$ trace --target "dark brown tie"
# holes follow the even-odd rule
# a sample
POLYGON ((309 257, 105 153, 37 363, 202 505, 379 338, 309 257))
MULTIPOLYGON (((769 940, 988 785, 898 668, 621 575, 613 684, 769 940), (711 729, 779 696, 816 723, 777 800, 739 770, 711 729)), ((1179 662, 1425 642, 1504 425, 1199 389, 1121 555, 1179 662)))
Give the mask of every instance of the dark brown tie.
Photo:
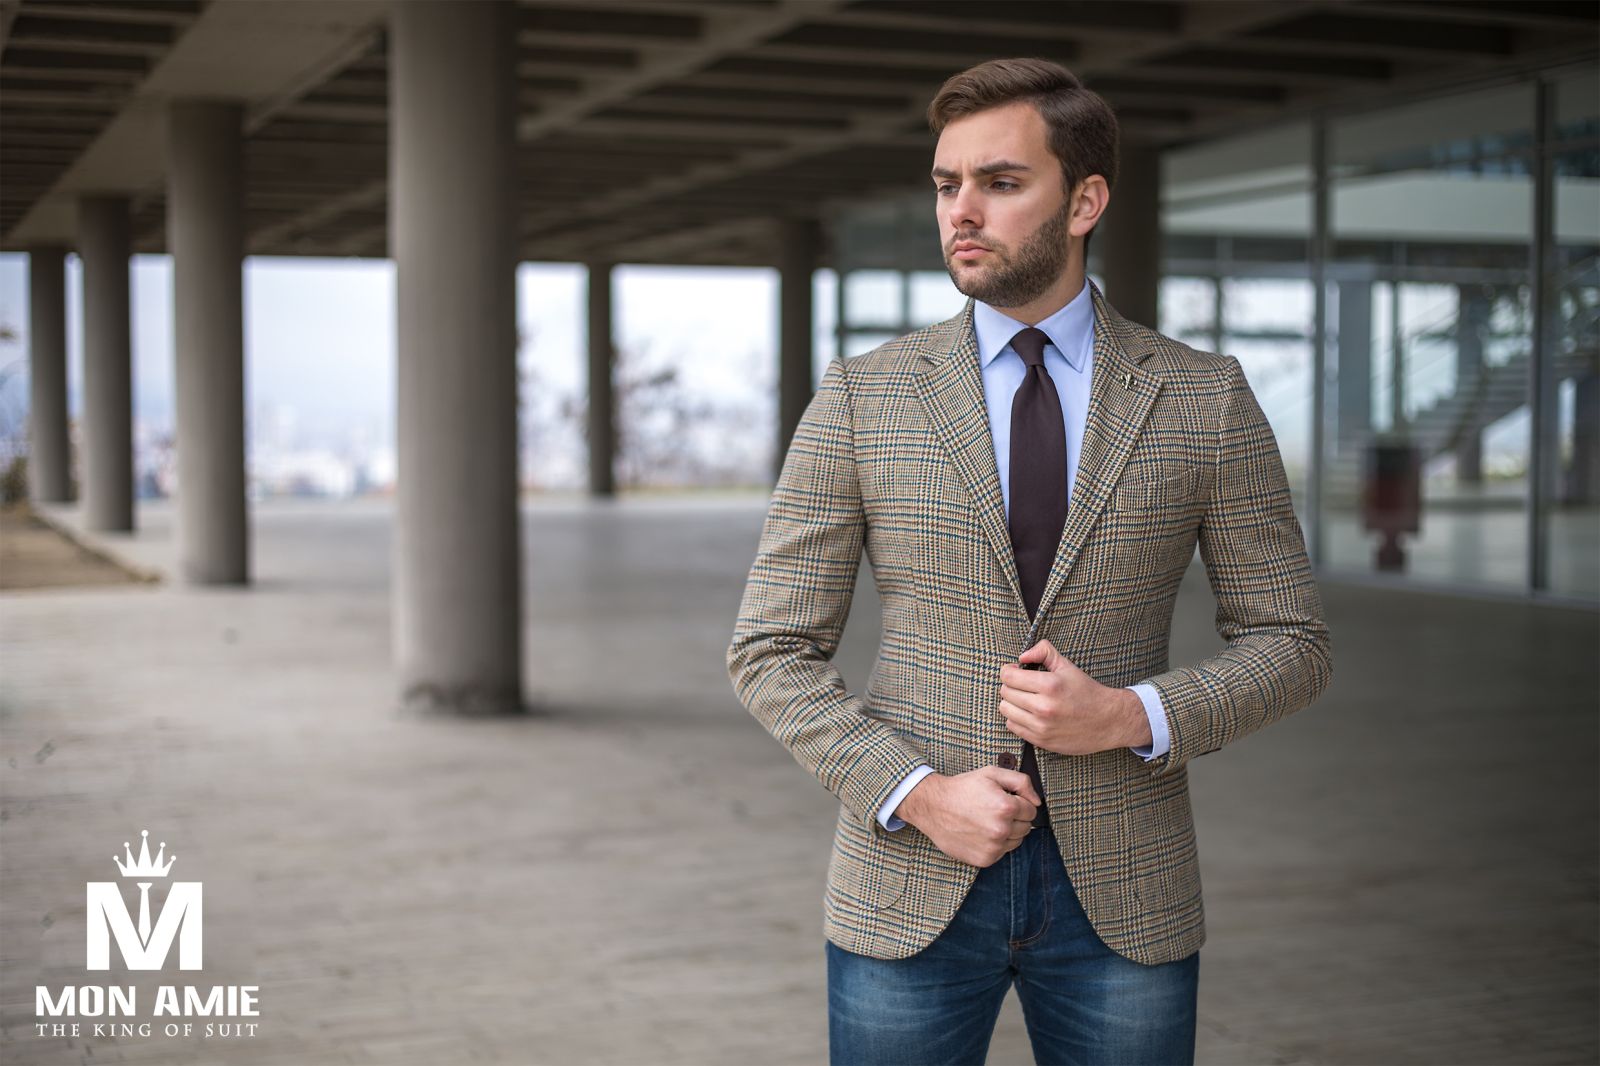
MULTIPOLYGON (((1043 362, 1043 351, 1050 338, 1038 328, 1020 330, 1010 343, 1025 364, 1025 377, 1013 397, 1011 420, 1009 489, 1010 493, 1009 529, 1023 597, 1030 619, 1036 615, 1064 527, 1067 510, 1067 466, 1065 425, 1059 395, 1043 362)), ((1024 741, 1020 769, 1028 775, 1042 801, 1045 794, 1033 744, 1024 741)), ((1049 825, 1047 808, 1041 803, 1033 825, 1049 825)))

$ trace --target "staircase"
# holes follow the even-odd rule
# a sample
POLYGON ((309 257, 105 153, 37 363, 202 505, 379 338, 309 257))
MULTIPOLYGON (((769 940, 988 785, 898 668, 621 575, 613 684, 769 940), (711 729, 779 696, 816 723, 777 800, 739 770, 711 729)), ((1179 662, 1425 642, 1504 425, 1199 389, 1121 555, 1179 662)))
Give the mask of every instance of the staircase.
MULTIPOLYGON (((1419 448, 1423 463, 1454 450, 1459 443, 1527 405, 1530 386, 1529 352, 1523 351, 1500 363, 1484 363, 1476 374, 1458 378, 1455 390, 1412 414, 1395 435, 1419 448)), ((1555 332, 1557 339, 1547 356, 1548 372, 1555 383, 1600 372, 1600 308, 1592 300, 1597 273, 1594 257, 1569 266, 1556 281, 1563 289, 1555 305, 1564 307, 1566 317, 1555 332), (1586 291, 1592 298, 1587 303, 1582 297, 1586 291)), ((1326 467, 1323 488, 1325 504, 1334 510, 1359 507, 1366 449, 1376 432, 1338 440, 1326 467)), ((1403 351, 1424 336, 1455 336, 1456 322, 1454 316, 1414 331, 1403 342, 1403 351)))
MULTIPOLYGON (((1416 412, 1405 426, 1404 437, 1419 448, 1424 462, 1451 451, 1469 433, 1480 432, 1527 404, 1529 395, 1529 354, 1525 351, 1498 365, 1485 365, 1474 379, 1459 381, 1457 391, 1440 397, 1429 406, 1416 412)), ((1328 464, 1324 484, 1325 500, 1331 507, 1352 507, 1358 505, 1367 440, 1341 440, 1339 453, 1328 464)), ((1556 355, 1550 371, 1558 382, 1596 372, 1600 364, 1595 348, 1556 355)))

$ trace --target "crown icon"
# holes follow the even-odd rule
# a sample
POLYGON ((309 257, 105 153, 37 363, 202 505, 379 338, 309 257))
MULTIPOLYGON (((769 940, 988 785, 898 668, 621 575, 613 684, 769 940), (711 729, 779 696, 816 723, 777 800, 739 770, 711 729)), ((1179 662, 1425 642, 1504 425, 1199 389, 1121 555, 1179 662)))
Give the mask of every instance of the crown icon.
POLYGON ((133 857, 130 844, 125 841, 125 850, 128 856, 126 865, 119 857, 112 856, 123 877, 165 877, 175 859, 175 855, 163 862, 165 843, 161 841, 155 861, 151 859, 148 847, 149 830, 141 830, 141 851, 137 862, 133 857))

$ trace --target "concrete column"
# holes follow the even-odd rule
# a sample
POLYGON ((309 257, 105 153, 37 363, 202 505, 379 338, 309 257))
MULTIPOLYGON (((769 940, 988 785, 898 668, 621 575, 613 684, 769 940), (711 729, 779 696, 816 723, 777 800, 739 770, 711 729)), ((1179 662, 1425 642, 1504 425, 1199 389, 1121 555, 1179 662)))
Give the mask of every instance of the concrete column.
POLYGON ((1161 270, 1160 199, 1160 151, 1152 145, 1125 144, 1120 151, 1119 174, 1106 211, 1091 238, 1099 254, 1107 299, 1123 317, 1151 328, 1158 328, 1158 289, 1161 270))
POLYGON ((521 708, 520 608, 521 592, 516 432, 517 406, 513 168, 515 6, 510 4, 418 0, 392 5, 390 28, 390 240, 396 264, 398 317, 397 488, 393 611, 395 651, 401 702, 406 709, 455 713, 510 712, 521 708))
POLYGON ((1226 345, 1226 296, 1223 277, 1215 276, 1210 279, 1212 294, 1212 314, 1210 336, 1211 352, 1223 353, 1226 345))
POLYGON ((779 435, 775 469, 781 470, 789 443, 813 394, 813 275, 821 243, 821 227, 815 219, 786 219, 781 226, 780 264, 779 435))
POLYGON ((835 280, 834 302, 835 306, 834 357, 841 359, 847 358, 847 339, 849 331, 847 310, 847 287, 848 271, 837 266, 839 257, 833 256, 835 280))
POLYGON ((1588 505, 1600 501, 1600 374, 1590 372, 1576 379, 1574 394, 1574 422, 1572 440, 1572 460, 1568 469, 1563 502, 1572 505, 1588 505))
POLYGON ((595 263, 588 266, 588 390, 587 435, 589 450, 589 491, 593 497, 610 497, 615 495, 615 449, 614 348, 612 310, 612 265, 595 263))
POLYGON ((243 217, 242 106, 232 102, 178 101, 171 103, 168 118, 168 244, 173 260, 179 572, 194 584, 243 584, 249 581, 249 539, 246 493, 242 274, 244 247, 243 217))
MULTIPOLYGON (((1484 371, 1483 334, 1487 327, 1491 306, 1480 285, 1463 285, 1458 287, 1457 354, 1456 395, 1477 396, 1484 371)), ((1482 464, 1482 437, 1484 428, 1474 404, 1468 409, 1475 413, 1470 423, 1463 423, 1462 435, 1455 448, 1457 482, 1481 483, 1483 479, 1482 464)))
POLYGON ((1372 360, 1373 286, 1368 281, 1342 281, 1338 283, 1337 318, 1338 355, 1337 374, 1337 449, 1341 454, 1364 448, 1372 432, 1372 360))
POLYGON ((130 531, 134 530, 129 260, 131 253, 129 206, 125 197, 84 195, 79 202, 79 252, 83 263, 84 343, 82 438, 83 520, 87 529, 101 531, 130 531))
POLYGON ((66 502, 71 499, 65 331, 65 249, 58 247, 30 249, 29 256, 29 365, 30 387, 28 481, 30 498, 38 502, 66 502))
POLYGON ((1390 382, 1390 418, 1391 432, 1409 437, 1408 421, 1405 410, 1406 392, 1407 348, 1402 314, 1403 308, 1401 282, 1397 279, 1389 284, 1390 301, 1391 357, 1389 362, 1390 382))

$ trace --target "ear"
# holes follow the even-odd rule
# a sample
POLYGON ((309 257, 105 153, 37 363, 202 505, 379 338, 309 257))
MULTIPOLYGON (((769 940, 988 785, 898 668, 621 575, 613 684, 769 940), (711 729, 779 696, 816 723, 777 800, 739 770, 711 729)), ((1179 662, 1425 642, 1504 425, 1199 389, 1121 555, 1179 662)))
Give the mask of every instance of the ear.
POLYGON ((1069 234, 1074 237, 1081 237, 1089 233, 1096 225, 1109 204, 1110 192, 1104 177, 1096 174, 1086 177, 1071 193, 1072 207, 1069 225, 1069 234))

